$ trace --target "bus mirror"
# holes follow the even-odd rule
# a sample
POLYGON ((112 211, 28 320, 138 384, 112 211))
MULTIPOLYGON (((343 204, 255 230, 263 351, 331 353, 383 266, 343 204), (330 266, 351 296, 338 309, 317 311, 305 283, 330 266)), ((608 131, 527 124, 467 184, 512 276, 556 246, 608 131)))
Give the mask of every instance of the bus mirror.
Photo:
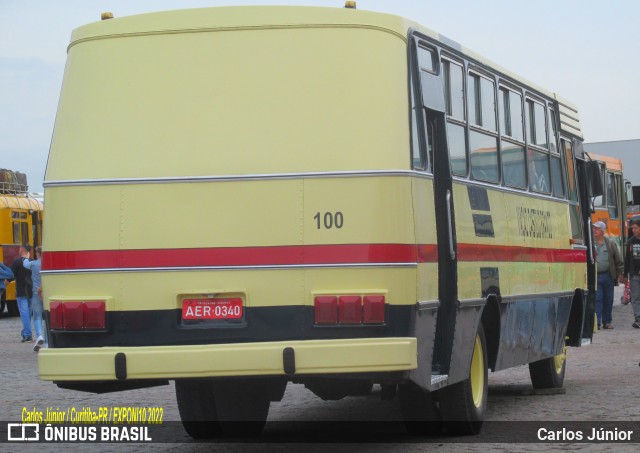
POLYGON ((626 204, 629 205, 633 205, 634 203, 633 192, 633 188, 631 184, 628 180, 625 180, 624 184, 625 184, 626 204))
POLYGON ((603 195, 604 191, 603 189, 602 172, 598 161, 588 161, 587 164, 587 179, 588 183, 589 197, 595 197, 603 195))

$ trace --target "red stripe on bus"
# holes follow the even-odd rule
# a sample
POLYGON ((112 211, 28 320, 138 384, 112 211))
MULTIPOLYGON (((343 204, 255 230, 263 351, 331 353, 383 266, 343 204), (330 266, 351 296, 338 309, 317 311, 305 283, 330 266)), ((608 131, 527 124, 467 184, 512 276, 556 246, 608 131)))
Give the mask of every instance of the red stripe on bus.
POLYGON ((181 267, 298 265, 395 263, 404 264, 420 262, 437 262, 436 245, 417 246, 406 244, 346 244, 342 245, 277 246, 267 247, 238 247, 183 249, 107 250, 89 251, 47 252, 43 254, 43 270, 106 269, 133 268, 181 267))
MULTIPOLYGON (((391 263, 395 264, 432 263, 437 262, 437 245, 429 244, 410 245, 406 244, 346 244, 342 245, 322 245, 255 247, 234 247, 191 249, 100 250, 96 251, 48 251, 43 254, 43 270, 114 269, 133 268, 254 266, 311 265, 338 264, 368 264, 391 263)), ((470 244, 458 244, 458 260, 463 261, 521 262, 577 263, 586 261, 586 251, 470 244)))
POLYGON ((501 262, 532 262, 563 263, 586 263, 586 250, 558 249, 554 249, 527 247, 511 246, 486 245, 472 244, 458 244, 458 257, 459 261, 471 262, 478 261, 501 262))

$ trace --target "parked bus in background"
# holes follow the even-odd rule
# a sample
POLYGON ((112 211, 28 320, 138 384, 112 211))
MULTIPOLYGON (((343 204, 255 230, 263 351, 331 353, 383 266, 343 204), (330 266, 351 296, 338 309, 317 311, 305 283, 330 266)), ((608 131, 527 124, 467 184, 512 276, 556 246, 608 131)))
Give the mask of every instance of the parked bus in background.
POLYGON ((562 387, 567 347, 590 342, 593 327, 594 267, 589 224, 590 196, 599 194, 597 170, 585 160, 578 111, 568 102, 426 28, 404 18, 352 9, 297 7, 232 7, 173 11, 106 20, 76 29, 72 36, 45 181, 47 214, 42 275, 51 347, 38 354, 40 376, 64 388, 100 392, 163 385, 174 379, 182 425, 196 438, 223 436, 242 425, 242 434, 261 432, 271 401, 281 400, 288 382, 301 383, 324 400, 337 399, 381 385, 385 396, 396 396, 410 432, 477 433, 487 408, 488 372, 528 364, 534 388, 562 387))
POLYGON ((591 217, 593 224, 597 221, 603 221, 607 226, 607 234, 619 247, 624 258, 624 245, 626 237, 627 203, 628 205, 627 189, 624 178, 622 160, 618 158, 587 153, 588 158, 598 163, 604 187, 604 193, 600 196, 593 198, 593 211, 591 217))
MULTIPOLYGON (((43 204, 28 192, 27 178, 25 174, 6 169, 0 169, 0 260, 9 267, 18 256, 20 244, 28 244, 32 246, 41 245, 42 237, 43 204)), ((6 285, 6 290, 0 298, 0 313, 3 313, 6 306, 10 315, 14 316, 18 315, 15 287, 15 281, 6 285)))

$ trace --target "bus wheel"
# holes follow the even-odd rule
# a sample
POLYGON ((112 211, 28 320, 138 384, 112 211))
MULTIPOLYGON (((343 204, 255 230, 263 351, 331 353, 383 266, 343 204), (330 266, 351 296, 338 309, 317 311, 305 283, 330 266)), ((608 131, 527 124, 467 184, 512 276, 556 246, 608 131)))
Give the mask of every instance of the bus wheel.
POLYGON ((534 389, 562 388, 563 386, 566 368, 566 346, 563 341, 561 353, 553 357, 534 362, 529 364, 529 371, 532 384, 534 389))
POLYGON ((440 391, 439 402, 446 434, 460 435, 477 434, 481 429, 487 407, 488 385, 488 368, 486 344, 483 326, 480 324, 476 336, 468 379, 445 388, 440 391))
POLYGON ((205 439, 219 437, 222 433, 218 420, 213 391, 213 385, 211 381, 202 381, 176 380, 175 385, 176 395, 179 412, 183 426, 190 436, 197 439, 205 439))
POLYGON ((263 386, 253 381, 233 380, 235 381, 216 381, 214 385, 215 403, 218 420, 224 436, 235 437, 257 436, 261 433, 266 422, 270 405, 269 397, 265 394, 263 386))
POLYGON ((6 304, 4 289, 0 290, 0 314, 4 313, 6 304))
POLYGON ((413 383, 408 383, 399 386, 398 394, 400 402, 401 411, 407 431, 412 434, 419 435, 439 435, 442 431, 442 421, 434 400, 432 394, 423 390, 413 383))

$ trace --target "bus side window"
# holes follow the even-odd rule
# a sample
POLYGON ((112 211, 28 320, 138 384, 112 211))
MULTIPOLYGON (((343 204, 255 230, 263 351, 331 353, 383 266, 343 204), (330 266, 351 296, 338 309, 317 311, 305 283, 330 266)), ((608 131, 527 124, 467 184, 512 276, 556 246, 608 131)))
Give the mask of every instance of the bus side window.
POLYGON ((452 174, 458 176, 466 177, 468 173, 468 168, 466 155, 465 127, 449 122, 447 124, 447 132, 449 152, 452 174))
POLYGON ((581 216, 581 210, 578 201, 578 195, 575 169, 572 146, 570 141, 562 138, 561 143, 562 149, 564 150, 566 166, 567 193, 569 202, 572 239, 579 241, 584 241, 582 229, 581 216))
POLYGON ((427 117, 427 153, 428 157, 429 167, 432 168, 434 160, 434 139, 436 131, 435 130, 435 122, 431 118, 427 117))
POLYGON ((27 244, 31 242, 29 236, 29 226, 28 222, 22 222, 21 225, 21 234, 22 238, 21 239, 23 244, 27 244))
MULTIPOLYGON (((434 148, 435 126, 434 121, 427 117, 426 120, 426 138, 427 158, 425 158, 420 150, 418 140, 417 115, 412 114, 412 124, 414 133, 413 144, 413 169, 431 172, 434 158, 434 148)), ((425 117, 427 114, 425 111, 424 113, 425 117)))
POLYGON ((465 129, 466 123, 464 105, 464 71, 463 66, 455 62, 443 58, 442 62, 447 120, 447 132, 450 164, 453 175, 457 176, 466 177, 468 173, 466 146, 465 129))
MULTIPOLYGON (((429 122, 426 111, 422 112, 425 119, 425 125, 426 136, 423 141, 427 151, 423 152, 420 142, 420 128, 418 126, 420 116, 417 110, 422 103, 416 102, 414 84, 412 79, 411 88, 411 121, 412 137, 411 141, 412 151, 412 167, 413 169, 431 172, 433 161, 433 143, 434 125, 429 122)), ((432 49, 419 45, 417 49, 417 62, 419 73, 426 72, 436 75, 436 54, 432 49)))
POLYGON ((505 185, 517 188, 526 188, 526 163, 525 146, 523 132, 523 120, 522 95, 504 87, 499 88, 499 111, 501 132, 502 136, 501 159, 505 185))
POLYGON ((20 226, 20 222, 13 222, 13 243, 17 245, 21 245, 21 240, 20 235, 21 231, 20 226))
POLYGON ((565 187, 562 169, 562 164, 561 157, 556 140, 556 119, 554 110, 548 108, 549 140, 551 175, 552 188, 554 196, 564 198, 565 196, 565 187))
POLYGON ((414 91, 412 83, 411 88, 411 138, 412 160, 412 168, 418 170, 427 170, 427 164, 424 160, 421 150, 419 136, 417 109, 417 105, 415 101, 414 91))
POLYGON ((495 97, 495 83, 487 78, 470 72, 468 80, 469 126, 469 151, 471 167, 471 172, 473 179, 496 183, 500 182, 500 174, 498 162, 498 154, 495 97))
POLYGON ((548 137, 546 132, 545 113, 544 106, 527 98, 527 130, 529 169, 529 177, 531 190, 541 193, 551 193, 551 181, 549 163, 548 137))

